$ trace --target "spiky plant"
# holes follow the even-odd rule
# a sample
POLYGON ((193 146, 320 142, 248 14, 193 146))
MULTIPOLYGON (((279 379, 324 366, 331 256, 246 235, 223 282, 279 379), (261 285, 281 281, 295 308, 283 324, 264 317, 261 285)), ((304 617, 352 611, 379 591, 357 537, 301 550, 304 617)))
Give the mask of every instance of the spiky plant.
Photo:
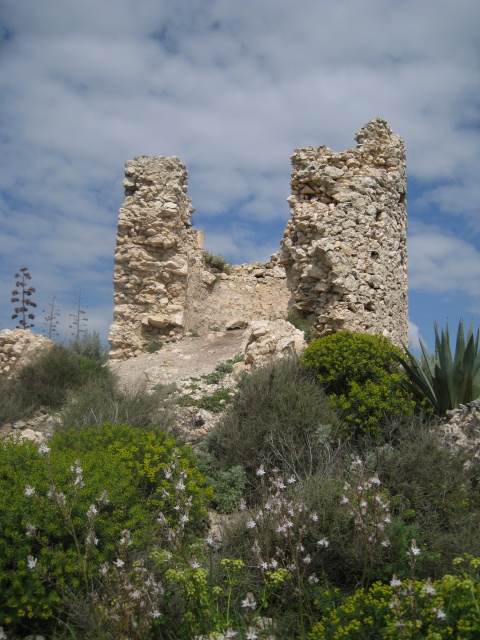
POLYGON ((480 395, 480 354, 479 349, 480 327, 474 337, 473 324, 470 325, 466 339, 463 320, 459 321, 454 357, 451 352, 449 326, 439 332, 438 324, 435 322, 435 356, 430 356, 424 344, 420 339, 422 354, 421 361, 406 348, 407 358, 398 357, 408 376, 408 386, 419 399, 426 398, 430 403, 437 414, 444 415, 447 411, 477 399, 480 395))

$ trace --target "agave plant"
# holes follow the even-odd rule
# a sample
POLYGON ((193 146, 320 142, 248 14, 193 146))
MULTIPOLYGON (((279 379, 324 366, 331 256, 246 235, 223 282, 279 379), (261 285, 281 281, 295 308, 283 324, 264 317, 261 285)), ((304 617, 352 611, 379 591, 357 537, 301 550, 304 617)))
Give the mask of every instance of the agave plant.
POLYGON ((444 415, 447 411, 477 399, 480 395, 480 354, 479 349, 480 327, 474 338, 473 325, 469 327, 467 338, 465 336, 463 320, 460 320, 457 334, 455 354, 452 358, 448 325, 439 333, 438 324, 435 322, 435 356, 430 356, 423 342, 419 340, 423 356, 420 361, 406 348, 408 359, 398 357, 408 376, 408 386, 417 398, 429 400, 436 414, 444 415))

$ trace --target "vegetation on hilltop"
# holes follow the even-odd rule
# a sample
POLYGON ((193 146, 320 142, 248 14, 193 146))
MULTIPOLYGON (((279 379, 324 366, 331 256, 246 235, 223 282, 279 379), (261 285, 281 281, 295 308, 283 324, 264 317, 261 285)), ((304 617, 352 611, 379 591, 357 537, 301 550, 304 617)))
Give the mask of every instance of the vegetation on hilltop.
MULTIPOLYGON (((344 332, 313 341, 300 360, 277 361, 242 378, 219 420, 196 453, 183 445, 175 431, 175 389, 161 387, 149 395, 143 390, 123 391, 103 363, 103 355, 91 344, 81 348, 83 337, 66 347, 56 347, 20 371, 13 381, 0 384, 2 417, 15 415, 14 398, 20 398, 17 416, 44 405, 55 411, 60 423, 54 436, 43 446, 6 439, 0 442, 0 637, 19 638, 38 633, 53 638, 185 639, 202 638, 275 639, 477 638, 480 632, 480 461, 444 447, 438 437, 438 418, 424 411, 424 397, 408 384, 408 371, 399 366, 403 353, 383 338, 344 332), (207 508, 227 515, 221 525, 208 530, 207 508)), ((444 365, 439 357, 433 375, 444 365)), ((461 362, 470 348, 468 336, 461 362)), ((217 368, 215 379, 228 372, 217 368)))

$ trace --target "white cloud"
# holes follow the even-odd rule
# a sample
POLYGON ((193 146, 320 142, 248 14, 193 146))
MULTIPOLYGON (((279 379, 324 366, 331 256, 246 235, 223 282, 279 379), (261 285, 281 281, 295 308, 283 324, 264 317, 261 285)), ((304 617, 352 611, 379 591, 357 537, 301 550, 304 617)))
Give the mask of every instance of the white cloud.
POLYGON ((480 301, 480 251, 472 243, 444 232, 434 225, 414 224, 408 241, 409 261, 409 286, 415 290, 427 292, 466 294, 470 300, 469 304, 478 308, 480 301))
MULTIPOLYGON (((191 173, 190 190, 200 227, 215 217, 217 227, 207 242, 241 262, 277 250, 281 233, 267 241, 254 233, 255 225, 288 220, 289 156, 297 146, 326 144, 337 150, 354 145, 353 134, 371 117, 383 116, 406 141, 409 171, 425 189, 416 206, 426 202, 466 219, 472 231, 479 231, 477 169, 480 159, 478 119, 478 25, 480 10, 477 0, 403 0, 347 0, 343 3, 315 0, 281 3, 276 0, 246 0, 234 3, 217 0, 162 2, 155 0, 21 0, 2 1, 4 37, 0 42, 0 89, 2 96, 0 119, 0 223, 7 239, 2 248, 0 295, 4 296, 9 275, 26 260, 45 290, 75 291, 82 286, 111 296, 111 262, 124 161, 138 154, 178 155, 191 173)), ((430 287, 434 268, 444 278, 438 292, 459 287, 472 305, 479 295, 471 276, 465 284, 456 285, 455 251, 467 251, 459 261, 473 266, 479 249, 457 236, 439 238, 437 250, 432 249, 424 232, 417 232, 410 240, 411 281, 414 287, 430 287)))

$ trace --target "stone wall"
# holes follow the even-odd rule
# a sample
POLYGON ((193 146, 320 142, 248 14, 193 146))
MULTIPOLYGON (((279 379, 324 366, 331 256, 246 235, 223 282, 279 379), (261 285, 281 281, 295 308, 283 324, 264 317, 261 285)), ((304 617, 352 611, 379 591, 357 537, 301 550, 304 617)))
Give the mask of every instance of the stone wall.
POLYGON ((11 378, 19 368, 27 364, 50 348, 53 344, 53 342, 42 336, 34 334, 29 330, 17 329, 12 330, 6 329, 0 332, 0 380, 11 378))
POLYGON ((213 327, 223 328, 241 318, 275 319, 286 315, 289 295, 285 282, 285 271, 274 260, 264 266, 258 263, 233 267, 231 274, 215 273, 205 265, 202 233, 192 228, 190 220, 194 210, 187 195, 187 172, 183 164, 175 157, 140 156, 125 164, 125 199, 119 214, 114 272, 114 318, 109 337, 111 359, 131 357, 143 352, 146 344, 156 339, 167 341, 175 340, 187 331, 203 332, 213 327))
POLYGON ((397 344, 407 343, 408 323, 406 232, 406 165, 404 144, 383 119, 373 119, 356 134, 357 147, 337 153, 326 147, 296 149, 292 158, 293 170, 291 183, 292 193, 288 200, 292 210, 282 241, 281 261, 286 268, 289 288, 292 292, 292 307, 301 315, 310 317, 314 324, 314 332, 319 336, 346 329, 373 334, 382 334, 397 344))
POLYGON ((406 342, 408 329, 406 235, 406 173, 404 144, 383 119, 375 119, 365 125, 356 136, 358 147, 337 153, 325 147, 297 149, 292 157, 292 195, 288 198, 292 211, 281 244, 281 251, 264 264, 254 263, 233 267, 230 273, 215 273, 205 264, 202 233, 192 228, 190 220, 193 208, 187 195, 187 171, 177 157, 140 156, 125 164, 125 200, 120 210, 114 272, 114 322, 110 330, 111 358, 125 358, 142 353, 147 343, 155 339, 173 341, 188 331, 205 332, 214 327, 223 329, 243 321, 284 319, 289 309, 311 320, 317 336, 346 329, 362 332, 383 334, 398 344, 406 342))

